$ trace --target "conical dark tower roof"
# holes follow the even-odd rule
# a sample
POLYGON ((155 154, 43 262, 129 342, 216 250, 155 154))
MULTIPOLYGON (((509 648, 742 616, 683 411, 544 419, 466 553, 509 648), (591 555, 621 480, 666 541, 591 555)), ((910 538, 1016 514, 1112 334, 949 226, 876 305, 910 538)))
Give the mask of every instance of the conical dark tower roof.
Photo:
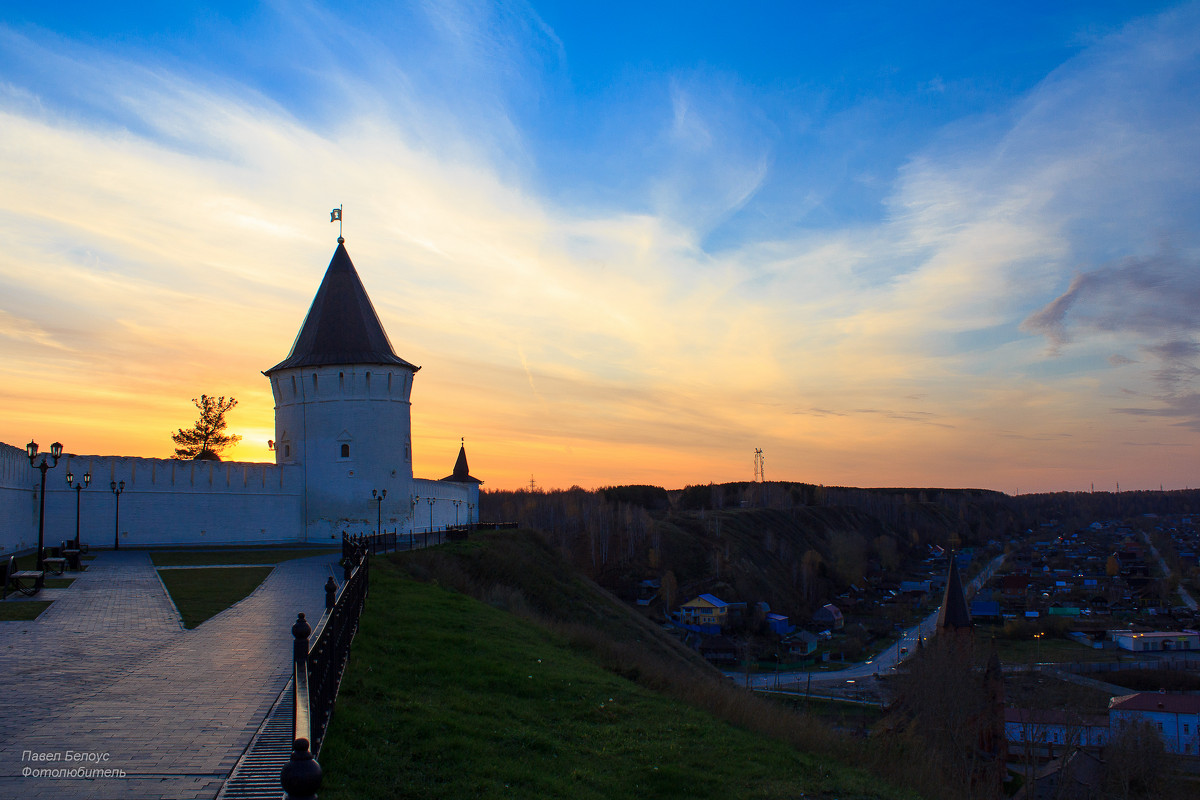
POLYGON ((482 484, 482 481, 470 475, 465 452, 465 443, 459 446, 461 447, 453 470, 453 474, 442 479, 443 481, 482 484))
POLYGON ((937 629, 942 630, 947 629, 951 630, 970 629, 973 625, 964 594, 960 577, 955 558, 952 554, 950 561, 949 573, 942 605, 937 616, 937 629))
POLYGON ((299 367, 351 364, 395 365, 416 371, 420 368, 396 355, 343 243, 339 237, 339 243, 288 357, 264 373, 299 367))

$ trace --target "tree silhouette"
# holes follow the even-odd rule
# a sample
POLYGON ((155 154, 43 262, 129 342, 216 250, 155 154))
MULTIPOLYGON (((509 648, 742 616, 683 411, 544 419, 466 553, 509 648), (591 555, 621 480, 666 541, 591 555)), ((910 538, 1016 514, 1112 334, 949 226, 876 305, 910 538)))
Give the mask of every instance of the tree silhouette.
POLYGON ((219 461, 221 451, 239 441, 242 437, 235 434, 225 434, 226 425, 225 413, 237 405, 236 398, 214 398, 203 394, 199 399, 192 400, 200 412, 200 417, 192 428, 185 430, 181 428, 171 436, 176 445, 175 457, 180 459, 211 460, 219 461))

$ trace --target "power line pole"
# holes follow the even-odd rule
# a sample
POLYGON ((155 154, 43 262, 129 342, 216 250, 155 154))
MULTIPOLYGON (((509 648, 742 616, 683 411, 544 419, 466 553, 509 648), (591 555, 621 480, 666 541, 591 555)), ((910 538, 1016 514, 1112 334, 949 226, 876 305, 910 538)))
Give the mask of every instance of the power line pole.
POLYGON ((754 482, 765 482, 765 457, 761 448, 756 448, 754 462, 754 482))

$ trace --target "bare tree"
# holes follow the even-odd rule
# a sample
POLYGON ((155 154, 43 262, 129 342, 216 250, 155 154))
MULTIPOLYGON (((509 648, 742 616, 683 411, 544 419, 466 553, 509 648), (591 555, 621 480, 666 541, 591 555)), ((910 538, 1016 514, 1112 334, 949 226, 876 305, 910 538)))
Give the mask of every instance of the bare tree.
POLYGON ((1131 800, 1162 797, 1165 784, 1164 777, 1167 766, 1167 755, 1162 738, 1148 721, 1140 720, 1124 723, 1113 729, 1109 742, 1104 751, 1106 765, 1105 782, 1110 797, 1131 800))
POLYGON ((911 720, 909 731, 921 740, 930 756, 942 764, 949 784, 958 796, 976 798, 994 797, 1000 791, 1000 778, 983 745, 995 725, 994 714, 1002 711, 992 707, 993 703, 983 676, 974 669, 970 633, 939 634, 910 661, 910 668, 897 679, 897 709, 911 720))

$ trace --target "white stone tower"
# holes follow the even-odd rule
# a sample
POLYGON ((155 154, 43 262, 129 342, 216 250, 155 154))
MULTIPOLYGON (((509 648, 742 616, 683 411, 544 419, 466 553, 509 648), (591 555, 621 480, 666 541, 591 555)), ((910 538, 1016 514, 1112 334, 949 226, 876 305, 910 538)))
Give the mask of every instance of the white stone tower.
POLYGON ((417 367, 396 355, 345 248, 342 237, 287 359, 264 372, 271 382, 275 403, 276 461, 280 464, 297 464, 303 468, 305 490, 304 515, 308 540, 326 540, 347 529, 354 533, 375 525, 377 507, 371 491, 388 492, 379 509, 384 527, 411 530, 413 483, 411 435, 411 388, 417 367))

